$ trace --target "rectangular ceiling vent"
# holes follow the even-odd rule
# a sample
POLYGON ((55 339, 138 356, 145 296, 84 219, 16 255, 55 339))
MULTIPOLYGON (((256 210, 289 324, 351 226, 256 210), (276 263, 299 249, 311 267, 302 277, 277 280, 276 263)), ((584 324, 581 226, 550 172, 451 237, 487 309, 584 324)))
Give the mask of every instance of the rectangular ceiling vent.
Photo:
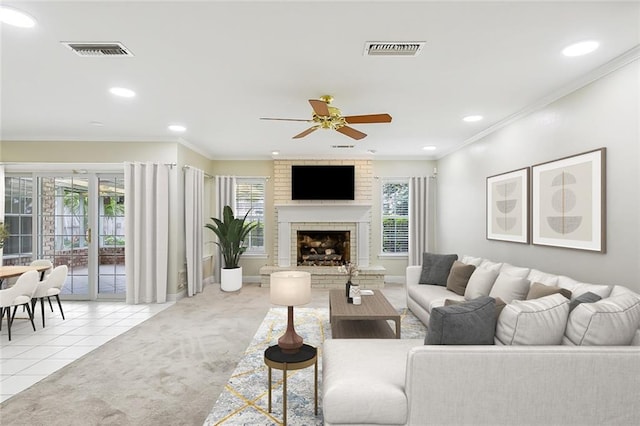
POLYGON ((332 145, 331 147, 335 149, 350 149, 355 147, 355 145, 332 145))
POLYGON ((73 51, 79 56, 85 57, 108 56, 110 57, 115 56, 133 56, 133 54, 122 44, 118 42, 85 42, 87 43, 79 42, 63 42, 61 43, 73 51))
POLYGON ((401 56, 405 57, 412 56, 417 56, 423 48, 426 42, 424 41, 419 41, 415 42, 365 42, 364 56, 401 56))

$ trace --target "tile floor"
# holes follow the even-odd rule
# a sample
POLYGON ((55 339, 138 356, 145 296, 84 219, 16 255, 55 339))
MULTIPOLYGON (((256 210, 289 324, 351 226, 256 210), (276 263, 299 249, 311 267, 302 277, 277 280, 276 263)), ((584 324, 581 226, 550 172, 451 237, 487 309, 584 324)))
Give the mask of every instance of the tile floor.
POLYGON ((61 368, 172 305, 174 301, 161 304, 137 305, 128 305, 123 302, 103 301, 62 301, 66 319, 62 320, 56 301, 52 298, 54 313, 45 303, 45 328, 43 328, 39 302, 36 306, 36 312, 34 321, 36 328, 34 332, 26 313, 18 309, 12 328, 12 341, 8 340, 6 317, 2 319, 2 330, 0 334, 0 402, 4 401, 34 384, 61 368))

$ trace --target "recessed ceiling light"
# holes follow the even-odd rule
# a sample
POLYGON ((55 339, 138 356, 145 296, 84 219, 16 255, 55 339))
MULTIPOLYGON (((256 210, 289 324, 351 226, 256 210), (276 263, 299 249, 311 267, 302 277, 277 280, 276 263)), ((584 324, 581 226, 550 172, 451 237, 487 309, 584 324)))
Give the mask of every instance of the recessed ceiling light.
POLYGON ((110 94, 111 93, 116 96, 130 98, 135 97, 136 93, 133 90, 121 87, 114 87, 110 89, 109 88, 110 94))
POLYGON ((433 151, 437 149, 437 147, 435 146, 426 146, 422 148, 424 149, 422 150, 429 151, 433 151))
POLYGON ((173 125, 169 125, 168 128, 170 131, 177 132, 184 132, 186 131, 186 127, 182 125, 179 125, 175 124, 173 125))
POLYGON ((270 153, 275 156, 276 156, 280 154, 280 152, 276 150, 275 150, 270 153))
POLYGON ((475 122, 479 121, 483 119, 483 116, 479 115, 471 115, 463 118, 463 121, 468 122, 475 122))
POLYGON ((587 40, 570 45, 564 48, 561 52, 566 56, 570 57, 581 56, 590 53, 594 51, 599 47, 599 42, 591 40, 587 40))
POLYGON ((0 22, 10 25, 22 28, 30 28, 35 26, 36 21, 32 17, 25 13, 15 9, 4 6, 0 6, 0 22))

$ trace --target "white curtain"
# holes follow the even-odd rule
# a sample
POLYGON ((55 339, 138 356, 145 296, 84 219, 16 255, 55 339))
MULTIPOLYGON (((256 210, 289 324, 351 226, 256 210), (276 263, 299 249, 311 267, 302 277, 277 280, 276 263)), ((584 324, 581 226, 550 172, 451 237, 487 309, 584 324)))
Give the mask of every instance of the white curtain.
MULTIPOLYGON (((228 205, 231 206, 235 214, 235 177, 231 176, 215 176, 215 217, 222 220, 224 206, 228 205)), ((220 283, 220 269, 224 266, 224 262, 218 246, 216 245, 215 257, 216 263, 214 270, 215 283, 220 283)))
POLYGON ((157 302, 165 303, 167 294, 168 266, 168 239, 169 229, 168 224, 169 202, 169 169, 165 164, 143 163, 127 163, 125 165, 125 212, 126 242, 125 267, 127 284, 126 303, 132 304, 157 302))
POLYGON ((422 264, 422 253, 434 250, 435 232, 435 177, 411 177, 409 183, 409 266, 422 264))
POLYGON ((187 295, 192 296, 203 290, 203 266, 202 262, 203 248, 203 231, 204 227, 203 216, 204 182, 204 172, 196 168, 189 167, 185 169, 184 178, 184 196, 185 200, 184 211, 186 252, 187 274, 187 295))

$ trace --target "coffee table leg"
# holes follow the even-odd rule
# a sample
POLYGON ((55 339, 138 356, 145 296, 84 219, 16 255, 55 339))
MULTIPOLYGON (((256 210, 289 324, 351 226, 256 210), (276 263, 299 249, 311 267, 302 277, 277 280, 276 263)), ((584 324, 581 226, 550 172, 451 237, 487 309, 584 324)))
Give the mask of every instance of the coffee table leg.
POLYGON ((396 330, 396 338, 399 339, 401 338, 401 322, 399 318, 395 320, 396 330))
POLYGON ((318 405, 318 361, 316 357, 315 365, 314 384, 314 388, 315 408, 315 414, 317 417, 318 405))

